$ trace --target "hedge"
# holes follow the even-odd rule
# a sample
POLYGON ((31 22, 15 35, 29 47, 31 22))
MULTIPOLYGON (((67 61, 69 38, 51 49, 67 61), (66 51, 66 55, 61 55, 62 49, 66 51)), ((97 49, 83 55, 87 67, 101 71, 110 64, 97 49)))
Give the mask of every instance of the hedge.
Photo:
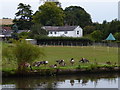
POLYGON ((79 45, 83 45, 81 46, 85 45, 92 44, 92 40, 91 40, 87 38, 73 37, 47 37, 45 36, 43 37, 38 36, 34 38, 37 40, 37 44, 40 45, 76 45, 74 46, 79 45))

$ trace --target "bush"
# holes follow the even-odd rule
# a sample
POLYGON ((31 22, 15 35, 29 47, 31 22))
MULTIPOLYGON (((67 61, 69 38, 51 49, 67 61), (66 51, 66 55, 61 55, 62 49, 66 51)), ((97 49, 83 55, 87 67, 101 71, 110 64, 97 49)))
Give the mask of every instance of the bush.
POLYGON ((92 38, 96 41, 101 41, 103 37, 103 33, 99 30, 97 30, 91 33, 92 38))
POLYGON ((40 49, 40 47, 33 45, 32 44, 27 42, 28 41, 23 40, 21 41, 15 41, 15 47, 13 49, 13 55, 16 57, 18 65, 18 69, 20 69, 20 70, 25 69, 25 67, 21 65, 24 65, 26 62, 29 63, 33 62, 34 60, 44 55, 43 50, 40 49))

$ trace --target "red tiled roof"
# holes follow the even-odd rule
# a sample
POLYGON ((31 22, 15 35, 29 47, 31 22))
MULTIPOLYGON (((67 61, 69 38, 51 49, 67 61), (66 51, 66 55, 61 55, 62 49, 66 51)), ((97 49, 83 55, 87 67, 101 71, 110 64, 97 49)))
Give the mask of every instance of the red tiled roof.
POLYGON ((11 30, 11 27, 2 27, 2 29, 7 30, 11 30))

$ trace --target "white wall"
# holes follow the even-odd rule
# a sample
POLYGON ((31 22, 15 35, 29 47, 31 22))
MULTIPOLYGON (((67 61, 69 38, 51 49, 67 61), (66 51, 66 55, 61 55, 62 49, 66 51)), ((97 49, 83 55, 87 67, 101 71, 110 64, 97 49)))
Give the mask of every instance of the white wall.
POLYGON ((71 31, 67 31, 67 32, 67 34, 65 34, 66 31, 50 31, 49 32, 48 36, 59 37, 60 36, 73 37, 82 37, 83 35, 83 31, 81 27, 80 29, 79 25, 75 30, 71 31), (77 34, 77 31, 79 31, 79 34, 77 34), (51 32, 53 33, 51 34, 50 32, 51 32), (56 34, 54 33, 56 32, 56 34))
POLYGON ((83 36, 83 32, 82 28, 78 26, 75 30, 75 35, 73 36, 78 37, 82 37, 83 36), (77 31, 79 31, 79 34, 77 34, 77 31))
POLYGON ((49 33, 48 36, 52 36, 56 37, 61 36, 65 36, 72 37, 74 32, 75 31, 69 31, 68 30, 66 35, 65 32, 67 31, 57 31, 58 32, 55 31, 50 31, 49 33), (50 34, 50 32, 52 32, 52 34, 50 34), (56 34, 54 33, 56 32, 56 34))

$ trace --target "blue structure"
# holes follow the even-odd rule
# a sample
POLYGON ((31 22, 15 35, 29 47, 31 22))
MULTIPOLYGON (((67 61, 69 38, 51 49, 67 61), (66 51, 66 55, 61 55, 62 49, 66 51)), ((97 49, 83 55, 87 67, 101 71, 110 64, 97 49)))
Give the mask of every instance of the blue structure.
POLYGON ((116 40, 114 36, 113 36, 111 32, 108 37, 107 36, 106 40, 116 40))

